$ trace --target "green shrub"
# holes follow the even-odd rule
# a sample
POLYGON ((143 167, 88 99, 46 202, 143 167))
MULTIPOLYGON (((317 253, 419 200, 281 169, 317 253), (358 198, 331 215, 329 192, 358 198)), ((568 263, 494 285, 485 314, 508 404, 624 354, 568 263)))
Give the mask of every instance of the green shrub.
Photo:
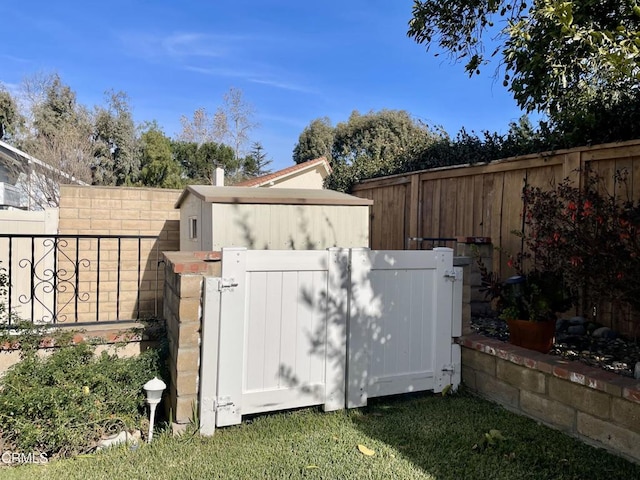
POLYGON ((3 441, 21 452, 37 451, 52 456, 66 456, 90 451, 102 435, 123 428, 131 429, 138 426, 145 415, 145 398, 142 385, 155 375, 161 376, 162 364, 160 351, 152 349, 132 358, 121 358, 105 353, 95 356, 95 346, 88 343, 75 344, 57 338, 57 346, 50 355, 40 355, 34 348, 23 351, 23 359, 10 369, 0 381, 0 428, 3 441))

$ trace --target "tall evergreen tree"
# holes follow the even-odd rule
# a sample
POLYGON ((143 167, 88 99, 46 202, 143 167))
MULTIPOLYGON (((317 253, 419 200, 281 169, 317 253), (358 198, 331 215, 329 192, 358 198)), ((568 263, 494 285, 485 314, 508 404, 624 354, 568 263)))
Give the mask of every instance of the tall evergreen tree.
POLYGON ((183 184, 180 167, 173 157, 172 152, 170 139, 165 136, 158 126, 154 122, 147 130, 143 132, 140 138, 141 162, 140 179, 140 183, 144 186, 164 188, 181 188, 183 184))
POLYGON ((96 163, 94 171, 94 183, 102 185, 131 185, 137 182, 140 172, 140 159, 137 154, 135 128, 128 96, 123 92, 109 91, 106 96, 107 107, 96 107, 95 119, 96 163))
POLYGON ((250 152, 244 160, 243 172, 246 178, 261 176, 270 173, 270 169, 266 168, 272 163, 272 160, 267 158, 267 155, 264 148, 260 142, 254 142, 250 152))

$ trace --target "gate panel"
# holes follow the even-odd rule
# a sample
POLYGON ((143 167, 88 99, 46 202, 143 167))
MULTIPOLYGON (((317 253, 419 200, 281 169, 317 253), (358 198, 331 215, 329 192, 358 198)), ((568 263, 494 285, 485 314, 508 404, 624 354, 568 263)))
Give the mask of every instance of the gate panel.
MULTIPOLYGON (((425 390, 441 391, 448 384, 458 385, 460 378, 460 350, 451 340, 460 331, 461 272, 453 269, 452 249, 440 248, 430 251, 372 251, 365 249, 314 251, 248 251, 242 248, 223 249, 222 279, 217 279, 218 295, 208 287, 204 318, 211 318, 203 332, 203 343, 219 322, 217 369, 217 388, 207 387, 205 410, 209 407, 211 391, 216 393, 213 412, 208 411, 207 426, 215 416, 217 427, 239 423, 241 415, 321 404, 328 410, 351 408, 365 405, 370 397, 425 390), (208 308, 219 309, 219 316, 209 314, 208 308)), ((202 364, 209 367, 212 363, 203 358, 202 364)))
MULTIPOLYGON (((344 354, 336 366, 327 349, 327 333, 336 327, 329 324, 329 266, 336 261, 336 254, 329 251, 247 251, 243 249, 223 249, 222 277, 224 282, 234 287, 222 291, 221 305, 217 417, 217 426, 239 423, 241 415, 313 405, 325 404, 329 392, 334 406, 326 409, 343 408, 345 399, 336 398, 336 374, 344 370, 344 354), (327 385, 330 378, 331 388, 327 385)), ((337 321, 331 313, 332 323, 337 321)))
MULTIPOLYGON (((246 341, 244 351, 243 413, 247 414, 276 409, 285 409, 324 402, 326 340, 326 312, 317 301, 327 290, 327 271, 251 271, 252 265, 248 262, 246 274, 248 306, 246 322, 246 341)), ((320 252, 326 258, 326 252, 320 252)))
POLYGON ((432 252, 419 251, 379 252, 369 252, 372 257, 370 275, 373 293, 380 301, 382 308, 380 317, 373 319, 370 329, 370 377, 367 387, 369 397, 381 396, 433 388, 433 358, 431 354, 430 342, 433 335, 434 318, 431 311, 434 300, 434 278, 436 270, 432 252))
POLYGON ((384 251, 352 250, 352 279, 351 316, 349 326, 347 404, 349 408, 366 405, 367 398, 423 390, 441 391, 448 383, 459 384, 459 349, 456 357, 452 336, 460 328, 454 326, 461 311, 455 302, 461 302, 462 284, 461 270, 457 271, 460 281, 456 282, 456 273, 453 269, 453 254, 450 248, 438 248, 431 251, 384 251))

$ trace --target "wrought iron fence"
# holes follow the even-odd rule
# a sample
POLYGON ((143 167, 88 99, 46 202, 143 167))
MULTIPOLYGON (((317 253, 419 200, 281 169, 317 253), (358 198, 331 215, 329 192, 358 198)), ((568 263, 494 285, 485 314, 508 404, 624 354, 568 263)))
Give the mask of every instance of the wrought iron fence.
POLYGON ((15 322, 17 318, 38 323, 75 324, 130 320, 138 320, 145 315, 158 315, 159 271, 158 236, 120 235, 64 235, 0 234, 0 268, 4 269, 9 282, 1 300, 6 305, 7 318, 0 320, 6 323, 15 322))

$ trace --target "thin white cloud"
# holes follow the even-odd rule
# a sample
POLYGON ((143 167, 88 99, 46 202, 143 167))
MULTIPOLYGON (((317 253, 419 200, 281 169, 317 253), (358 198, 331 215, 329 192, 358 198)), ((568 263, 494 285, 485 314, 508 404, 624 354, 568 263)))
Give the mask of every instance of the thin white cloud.
POLYGON ((280 89, 299 92, 303 93, 318 94, 317 90, 310 87, 287 82, 284 82, 277 80, 261 78, 249 78, 248 80, 251 82, 260 84, 280 89))
POLYGON ((168 36, 161 41, 162 46, 166 54, 176 57, 220 57, 225 56, 229 50, 227 44, 229 40, 218 38, 214 36, 197 33, 181 33, 168 36))
POLYGON ((200 67, 191 65, 187 65, 183 67, 186 70, 205 75, 221 77, 231 77, 246 78, 250 76, 254 75, 254 73, 246 71, 239 69, 228 68, 208 67, 200 67))
POLYGON ((251 59, 255 52, 247 47, 247 43, 252 46, 274 40, 274 38, 258 38, 239 35, 210 34, 198 32, 180 32, 162 36, 134 32, 117 35, 128 53, 153 62, 171 62, 174 67, 201 74, 217 77, 241 78, 249 82, 283 90, 311 94, 318 93, 313 87, 297 82, 291 82, 289 74, 284 75, 268 64, 258 63, 251 59))
POLYGON ((196 32, 180 32, 167 35, 158 35, 134 32, 117 33, 118 38, 127 52, 132 55, 148 59, 168 57, 178 59, 202 57, 207 58, 228 56, 236 50, 241 42, 247 40, 247 37, 235 35, 215 35, 196 32))
POLYGON ((2 58, 11 61, 21 63, 30 63, 30 60, 25 58, 17 57, 12 55, 1 53, 0 54, 0 58, 2 58))
POLYGON ((284 90, 300 92, 300 93, 317 94, 317 90, 310 87, 289 82, 285 82, 273 78, 272 74, 266 74, 256 71, 252 71, 240 69, 228 68, 222 68, 214 67, 212 68, 189 65, 184 67, 186 70, 201 74, 219 77, 242 78, 250 82, 284 90))

